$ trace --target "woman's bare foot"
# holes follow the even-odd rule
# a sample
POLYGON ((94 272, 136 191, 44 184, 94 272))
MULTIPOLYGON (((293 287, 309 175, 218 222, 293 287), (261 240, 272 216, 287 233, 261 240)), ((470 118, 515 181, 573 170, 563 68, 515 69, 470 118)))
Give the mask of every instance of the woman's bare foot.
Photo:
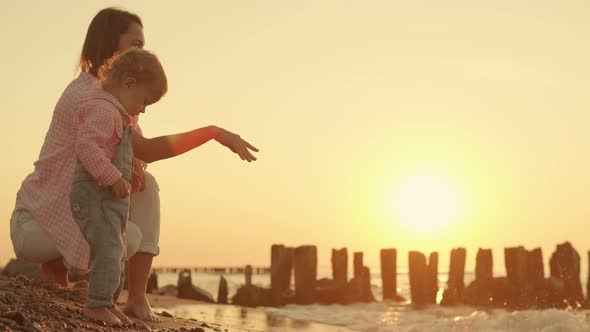
POLYGON ((116 307, 111 307, 113 308, 109 308, 109 311, 115 315, 121 322, 121 323, 126 326, 134 324, 133 323, 123 312, 119 311, 116 307))
POLYGON ((134 298, 128 298, 124 311, 127 315, 146 321, 159 322, 160 320, 153 312, 147 298, 145 295, 134 298))
POLYGON ((86 308, 83 313, 84 316, 88 318, 105 322, 109 325, 121 325, 122 323, 120 319, 113 313, 105 307, 100 307, 96 308, 86 308))
POLYGON ((68 287, 68 270, 63 263, 62 258, 60 258, 41 264, 41 270, 40 277, 43 282, 54 282, 64 287, 68 287))

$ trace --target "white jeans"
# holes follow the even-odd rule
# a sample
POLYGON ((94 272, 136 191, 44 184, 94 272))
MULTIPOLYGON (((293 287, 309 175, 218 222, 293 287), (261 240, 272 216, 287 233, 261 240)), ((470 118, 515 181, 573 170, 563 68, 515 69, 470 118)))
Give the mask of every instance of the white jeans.
MULTIPOLYGON (((145 172, 145 191, 131 194, 130 219, 127 228, 127 246, 128 258, 138 252, 149 253, 155 255, 159 255, 160 212, 159 187, 154 177, 149 173, 145 172)), ((10 225, 10 233, 16 258, 38 263, 43 263, 57 259, 62 256, 51 239, 45 233, 29 212, 18 208, 13 212, 10 225)))

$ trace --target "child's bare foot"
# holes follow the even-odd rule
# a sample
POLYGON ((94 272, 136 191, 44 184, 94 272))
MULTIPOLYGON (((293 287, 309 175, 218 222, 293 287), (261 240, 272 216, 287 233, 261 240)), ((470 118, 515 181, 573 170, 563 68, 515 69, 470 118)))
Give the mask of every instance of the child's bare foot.
POLYGON ((100 307, 96 308, 86 308, 83 313, 84 316, 88 318, 105 322, 109 325, 118 325, 122 324, 121 320, 114 314, 105 307, 100 307))
POLYGON ((125 306, 124 312, 130 316, 146 321, 159 322, 160 320, 153 312, 146 296, 142 294, 143 295, 135 298, 128 298, 127 302, 125 306))
POLYGON ((132 325, 133 323, 123 312, 119 311, 116 307, 111 307, 113 308, 109 308, 109 311, 115 315, 121 322, 124 325, 132 325))

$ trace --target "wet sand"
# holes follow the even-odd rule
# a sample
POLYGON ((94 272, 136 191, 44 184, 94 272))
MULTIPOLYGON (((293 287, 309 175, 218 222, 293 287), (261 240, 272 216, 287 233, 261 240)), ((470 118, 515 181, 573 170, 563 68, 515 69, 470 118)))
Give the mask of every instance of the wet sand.
MULTIPOLYGON (((87 320, 82 314, 87 291, 83 288, 63 288, 53 284, 43 284, 23 276, 19 276, 11 278, 0 276, 0 331, 28 331, 32 332, 51 331, 69 332, 80 331, 186 331, 207 332, 211 331, 226 332, 241 332, 245 330, 224 327, 217 324, 191 319, 185 319, 160 315, 161 322, 144 322, 134 319, 134 325, 129 327, 117 326, 107 326, 104 322, 87 320)), ((117 305, 121 310, 121 304, 117 305)))
POLYGON ((240 330, 274 332, 355 332, 347 328, 291 319, 280 316, 268 314, 264 310, 255 308, 247 308, 230 305, 202 304, 184 304, 169 308, 163 308, 176 316, 185 318, 190 317, 198 319, 200 321, 206 321, 222 325, 228 328, 240 330))
MULTIPOLYGON (((287 332, 352 332, 345 328, 294 320, 268 314, 262 310, 229 305, 208 304, 196 301, 176 298, 176 296, 148 294, 149 300, 162 322, 144 322, 134 319, 134 325, 129 327, 117 326, 106 326, 105 322, 87 320, 82 314, 88 289, 72 285, 67 289, 54 284, 44 284, 23 276, 11 277, 0 276, 0 331, 25 331, 29 332, 56 331, 72 332, 78 331, 151 331, 244 332, 248 331, 287 332)), ((116 307, 121 309, 126 300, 127 294, 123 292, 116 307)))
MULTIPOLYGON (((292 332, 356 332, 346 328, 310 322, 295 320, 275 315, 269 315, 263 309, 249 308, 231 305, 222 305, 206 303, 198 301, 176 298, 175 296, 165 295, 148 294, 148 298, 155 312, 165 312, 170 313, 180 319, 196 319, 199 321, 209 322, 236 331, 292 332)), ((125 303, 127 294, 124 290, 119 299, 121 303, 125 303)))

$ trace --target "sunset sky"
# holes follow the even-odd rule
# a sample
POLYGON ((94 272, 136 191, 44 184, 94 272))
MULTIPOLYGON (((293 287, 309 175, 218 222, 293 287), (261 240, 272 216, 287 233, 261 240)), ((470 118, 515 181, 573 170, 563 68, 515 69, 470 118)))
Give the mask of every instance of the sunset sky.
POLYGON ((542 247, 546 263, 556 244, 569 239, 579 251, 586 272, 590 233, 590 3, 586 1, 357 1, 345 0, 295 1, 21 1, 3 2, 0 13, 2 115, 0 149, 4 152, 0 192, 0 265, 14 256, 9 235, 9 221, 17 190, 38 156, 55 104, 66 85, 77 76, 75 66, 89 22, 99 10, 112 4, 136 13, 143 19, 146 47, 159 55, 169 79, 169 93, 140 117, 144 134, 149 137, 185 131, 212 124, 234 131, 260 149, 257 162, 247 164, 214 141, 174 160, 162 161, 148 166, 161 186, 161 254, 154 262, 155 266, 269 265, 271 244, 317 244, 320 265, 330 265, 330 248, 348 247, 349 251, 364 251, 367 263, 377 265, 379 248, 398 247, 398 265, 407 265, 407 250, 440 251, 441 270, 446 270, 451 247, 467 247, 467 269, 473 269, 477 247, 493 248, 496 272, 503 267, 503 246, 542 247))

